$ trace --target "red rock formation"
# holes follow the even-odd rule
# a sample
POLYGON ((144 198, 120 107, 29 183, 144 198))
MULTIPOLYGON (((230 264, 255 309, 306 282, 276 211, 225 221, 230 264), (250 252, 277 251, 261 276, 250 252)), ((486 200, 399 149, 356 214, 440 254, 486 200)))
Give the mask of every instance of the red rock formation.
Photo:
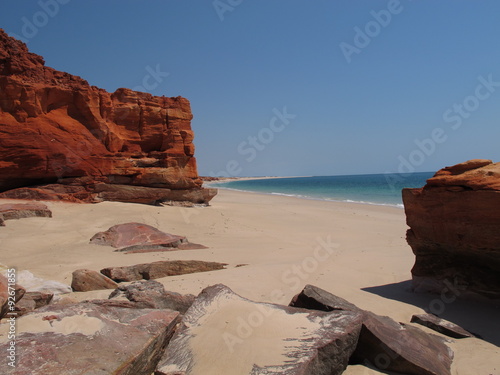
POLYGON ((119 187, 131 185, 143 188, 141 203, 153 203, 158 200, 189 200, 197 202, 207 202, 217 193, 213 190, 202 190, 194 156, 193 134, 190 124, 192 117, 189 100, 181 97, 167 98, 121 88, 112 93, 90 85, 83 79, 45 66, 42 57, 29 52, 25 44, 10 37, 0 28, 0 191, 48 183, 52 186, 33 191, 9 192, 9 198, 26 196, 81 201, 107 200, 110 194, 112 200, 136 202, 127 190, 122 196, 119 187), (174 198, 169 198, 170 189, 174 198))
POLYGON ((427 183, 423 188, 403 190, 403 198, 408 225, 407 240, 416 256, 416 261, 412 271, 415 290, 430 290, 443 293, 458 295, 472 292, 493 298, 500 298, 500 163, 493 164, 490 160, 472 160, 467 162, 440 170, 427 183))

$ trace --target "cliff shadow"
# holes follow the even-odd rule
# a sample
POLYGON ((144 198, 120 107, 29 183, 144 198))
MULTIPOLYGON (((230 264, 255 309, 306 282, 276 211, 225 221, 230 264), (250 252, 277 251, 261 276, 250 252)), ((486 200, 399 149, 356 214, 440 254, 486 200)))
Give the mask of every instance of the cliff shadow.
MULTIPOLYGON (((500 315, 500 301, 495 301, 483 299, 461 298, 459 297, 453 298, 453 294, 442 294, 416 293, 411 290, 412 281, 408 280, 402 282, 378 286, 362 288, 362 290, 368 292, 390 299, 413 305, 423 309, 428 313, 432 313, 440 317, 456 324, 494 345, 500 346, 500 321, 498 318, 500 315)), ((408 316, 408 321, 412 318, 408 316)))

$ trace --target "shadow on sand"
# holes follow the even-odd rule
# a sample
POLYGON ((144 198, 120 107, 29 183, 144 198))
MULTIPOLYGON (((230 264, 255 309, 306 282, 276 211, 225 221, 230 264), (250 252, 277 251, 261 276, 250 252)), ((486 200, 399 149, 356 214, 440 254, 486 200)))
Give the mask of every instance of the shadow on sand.
POLYGON ((372 287, 363 288, 362 290, 390 299, 413 305, 421 308, 429 313, 433 313, 441 318, 448 320, 479 336, 484 340, 500 347, 500 301, 494 301, 479 299, 469 299, 453 298, 453 295, 445 295, 421 293, 415 293, 411 291, 411 280, 402 282, 372 287))

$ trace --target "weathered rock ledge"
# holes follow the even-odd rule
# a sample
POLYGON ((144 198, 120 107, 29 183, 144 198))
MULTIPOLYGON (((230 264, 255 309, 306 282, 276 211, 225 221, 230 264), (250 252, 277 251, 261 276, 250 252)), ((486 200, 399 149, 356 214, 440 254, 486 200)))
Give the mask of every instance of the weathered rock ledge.
POLYGON ((488 160, 472 160, 440 170, 427 183, 423 188, 403 190, 403 199, 408 225, 407 240, 417 258, 412 270, 413 284, 416 291, 432 291, 441 293, 455 287, 455 294, 467 294, 472 293, 496 299, 500 298, 500 165, 488 160))

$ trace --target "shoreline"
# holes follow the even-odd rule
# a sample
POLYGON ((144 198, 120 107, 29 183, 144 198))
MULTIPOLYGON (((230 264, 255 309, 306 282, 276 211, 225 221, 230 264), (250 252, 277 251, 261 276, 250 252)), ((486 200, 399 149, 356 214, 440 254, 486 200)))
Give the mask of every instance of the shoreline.
MULTIPOLYGON (((221 189, 209 207, 159 207, 128 203, 106 202, 95 204, 78 204, 62 202, 44 202, 53 212, 53 218, 32 218, 6 221, 6 226, 0 228, 0 264, 31 272, 37 277, 70 285, 72 271, 84 268, 98 271, 104 267, 129 265, 165 260, 200 260, 227 263, 227 269, 156 279, 170 291, 196 295, 207 286, 222 283, 241 296, 255 301, 286 304, 309 283, 348 300, 361 308, 407 323, 413 314, 424 313, 441 296, 414 293, 409 290, 414 256, 405 239, 406 227, 404 211, 396 207, 303 199, 292 197, 236 191, 221 189), (109 247, 89 244, 90 237, 118 223, 139 222, 151 225, 168 233, 186 236, 190 242, 206 245, 208 249, 135 254, 120 253, 109 247)), ((491 373, 495 359, 500 357, 500 329, 498 309, 485 303, 457 300, 447 304, 441 316, 483 336, 485 340, 471 339, 453 341, 450 345, 455 352, 453 374, 491 373)), ((62 298, 75 301, 108 297, 112 290, 72 293, 62 298)), ((381 374, 362 366, 350 366, 345 373, 349 375, 381 374)))
POLYGON ((221 187, 216 185, 212 186, 208 185, 204 187, 211 187, 223 190, 235 191, 236 192, 247 193, 261 195, 281 196, 299 199, 327 202, 340 203, 356 204, 369 205, 387 207, 392 207, 400 209, 404 209, 404 205, 402 204, 377 203, 364 201, 344 200, 339 200, 323 198, 318 198, 293 194, 260 192, 247 190, 235 189, 236 188, 221 187))
POLYGON ((379 206, 388 207, 395 207, 400 209, 404 209, 403 203, 380 203, 365 201, 345 200, 341 200, 325 198, 318 198, 310 196, 296 194, 292 194, 272 192, 262 192, 249 190, 237 189, 218 185, 221 184, 233 181, 241 181, 260 180, 273 179, 296 178, 301 178, 314 177, 312 176, 293 176, 291 177, 266 177, 244 178, 229 178, 224 180, 204 182, 203 187, 208 188, 214 188, 233 191, 245 193, 279 196, 292 197, 299 199, 340 203, 348 203, 379 206))

